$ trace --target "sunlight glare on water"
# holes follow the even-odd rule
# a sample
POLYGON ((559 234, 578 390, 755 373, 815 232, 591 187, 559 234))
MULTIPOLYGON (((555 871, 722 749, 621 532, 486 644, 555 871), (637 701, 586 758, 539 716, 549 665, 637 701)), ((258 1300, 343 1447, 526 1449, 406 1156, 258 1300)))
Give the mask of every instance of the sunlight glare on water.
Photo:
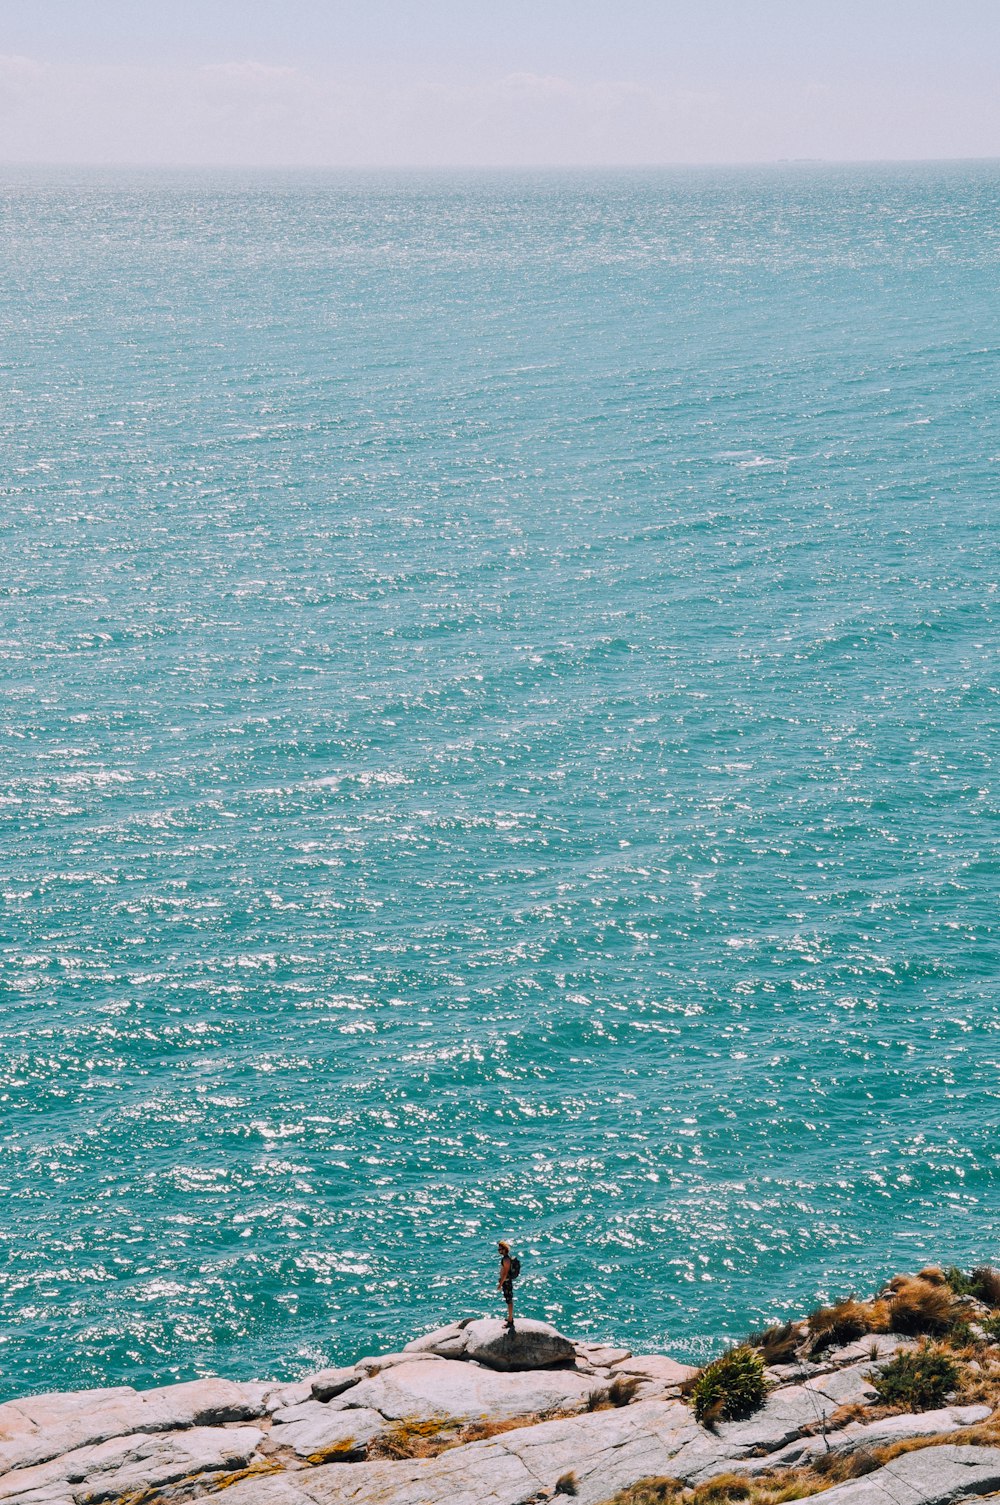
POLYGON ((698 1358, 751 1327, 924 1261, 997 1259, 996 731, 996 498, 1000 459, 1000 167, 994 165, 593 175, 232 176, 5 172, 2 197, 2 801, 0 1385, 3 1393, 219 1374, 289 1376, 401 1342, 450 1317, 492 1309, 496 1236, 512 1237, 524 1261, 520 1306, 569 1330, 698 1358))

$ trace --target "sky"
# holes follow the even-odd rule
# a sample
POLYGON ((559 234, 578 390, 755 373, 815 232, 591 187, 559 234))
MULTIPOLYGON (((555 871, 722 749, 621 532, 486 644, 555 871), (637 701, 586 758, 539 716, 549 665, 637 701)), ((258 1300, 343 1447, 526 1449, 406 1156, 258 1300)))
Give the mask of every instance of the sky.
POLYGON ((0 0, 0 162, 333 167, 646 165, 793 159, 866 160, 1000 156, 1000 0, 488 0, 82 0, 0 0))

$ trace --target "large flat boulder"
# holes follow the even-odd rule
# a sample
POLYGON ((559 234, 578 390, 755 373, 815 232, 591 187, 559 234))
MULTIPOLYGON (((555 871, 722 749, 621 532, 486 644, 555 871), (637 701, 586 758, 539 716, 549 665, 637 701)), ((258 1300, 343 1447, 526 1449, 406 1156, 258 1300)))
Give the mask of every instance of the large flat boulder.
POLYGON ((418 1356, 413 1363, 395 1365, 363 1381, 329 1403, 340 1411, 361 1407, 375 1410, 391 1420, 416 1419, 452 1419, 458 1421, 517 1418, 585 1409, 588 1395, 594 1387, 593 1378, 570 1371, 534 1371, 499 1373, 461 1361, 441 1359, 431 1365, 418 1356))
POLYGON ((698 1372, 697 1368, 683 1364, 664 1355, 631 1356, 615 1361, 611 1366, 612 1377, 622 1376, 645 1380, 654 1381, 665 1387, 679 1388, 685 1381, 694 1377, 698 1372))
POLYGON ((317 1400, 323 1402, 331 1400, 358 1383, 361 1377, 359 1372, 353 1366, 324 1369, 311 1376, 308 1383, 311 1394, 317 1400))
POLYGON ((869 1475, 839 1485, 822 1494, 823 1505, 903 1505, 950 1505, 954 1502, 1000 1492, 1000 1448, 944 1444, 907 1453, 869 1475))
POLYGON ((240 1385, 223 1379, 210 1378, 137 1393, 114 1391, 83 1393, 78 1404, 67 1405, 64 1413, 50 1421, 48 1409, 40 1423, 0 1443, 0 1474, 19 1468, 30 1467, 69 1452, 117 1437, 250 1420, 265 1414, 264 1386, 240 1385))
POLYGON ((808 1385, 782 1387, 771 1392, 763 1407, 747 1420, 717 1423, 715 1435, 730 1457, 735 1458, 758 1452, 774 1452, 830 1417, 839 1404, 808 1385))
POLYGON ((178 1481, 205 1478, 206 1488, 227 1474, 249 1466, 264 1439, 264 1432, 251 1427, 215 1428, 193 1427, 176 1433, 132 1434, 73 1451, 33 1466, 8 1472, 0 1480, 0 1500, 6 1505, 31 1505, 47 1500, 62 1502, 115 1500, 155 1488, 163 1488, 178 1481))
POLYGON ((488 1505, 524 1505, 528 1501, 550 1498, 556 1483, 567 1474, 574 1476, 576 1505, 599 1505, 619 1490, 648 1477, 672 1474, 672 1459, 697 1430, 686 1407, 674 1402, 647 1402, 620 1409, 547 1422, 511 1431, 488 1441, 457 1448, 430 1459, 326 1466, 295 1474, 239 1482, 225 1492, 225 1505, 488 1505))
POLYGON ((368 1444, 388 1427, 386 1420, 378 1411, 362 1407, 339 1410, 312 1400, 275 1414, 270 1440, 275 1447, 291 1449, 297 1456, 313 1464, 336 1461, 344 1462, 364 1457, 368 1444))
POLYGON ((465 1319, 460 1321, 438 1328, 404 1345, 404 1353, 432 1353, 443 1358, 459 1358, 464 1354, 467 1340, 467 1329, 474 1319, 465 1319))
POLYGON ((632 1357, 630 1350, 599 1343, 578 1342, 574 1345, 578 1356, 598 1368, 611 1368, 614 1364, 632 1357))
POLYGON ((834 1402, 838 1406, 858 1404, 870 1405, 877 1401, 877 1394, 869 1379, 873 1364, 869 1362, 852 1365, 805 1381, 805 1388, 814 1390, 834 1402))
POLYGON ((955 1406, 927 1412, 891 1415, 869 1423, 855 1422, 825 1436, 803 1437, 792 1442, 778 1452, 757 1461, 767 1467, 798 1464, 829 1451, 848 1454, 888 1446, 901 1440, 945 1435, 982 1422, 990 1416, 991 1408, 987 1405, 955 1406))
POLYGON ((136 1394, 134 1387, 126 1386, 71 1392, 55 1392, 29 1396, 0 1405, 0 1441, 5 1441, 65 1422, 70 1417, 136 1394))
POLYGON ((575 1352, 572 1342, 547 1323, 528 1320, 517 1322, 514 1331, 509 1331, 504 1323, 495 1319, 483 1319, 469 1324, 464 1330, 465 1338, 464 1357, 496 1370, 507 1371, 543 1369, 574 1362, 575 1352))

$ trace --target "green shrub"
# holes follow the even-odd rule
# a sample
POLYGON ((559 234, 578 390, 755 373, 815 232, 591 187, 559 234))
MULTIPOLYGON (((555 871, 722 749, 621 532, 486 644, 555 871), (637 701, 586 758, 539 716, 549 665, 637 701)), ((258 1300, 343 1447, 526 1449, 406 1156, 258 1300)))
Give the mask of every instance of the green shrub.
POLYGON ((970 1296, 990 1307, 1000 1307, 1000 1272, 988 1265, 982 1265, 973 1269, 970 1275, 955 1266, 949 1266, 943 1272, 944 1277, 956 1296, 970 1296))
POLYGON ((955 1388, 959 1375, 958 1367, 947 1354, 938 1349, 926 1345, 917 1350, 900 1353, 880 1370, 875 1371, 868 1377, 881 1402, 886 1405, 903 1406, 915 1411, 935 1409, 943 1404, 947 1395, 955 1388))
POLYGON ((697 1421, 712 1422, 718 1420, 740 1420, 752 1415, 763 1403, 767 1392, 764 1364, 760 1355, 747 1345, 740 1345, 724 1354, 701 1371, 690 1389, 697 1421))
POLYGON ((974 1279, 956 1266, 947 1266, 943 1272, 944 1276, 953 1293, 957 1296, 973 1295, 974 1279))

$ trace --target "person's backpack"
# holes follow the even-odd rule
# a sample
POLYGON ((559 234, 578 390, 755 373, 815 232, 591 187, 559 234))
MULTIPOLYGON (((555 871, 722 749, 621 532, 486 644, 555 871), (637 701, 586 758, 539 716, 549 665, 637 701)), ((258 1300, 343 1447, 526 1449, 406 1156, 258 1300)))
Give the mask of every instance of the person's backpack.
POLYGON ((515 1255, 510 1256, 510 1276, 511 1280, 517 1280, 521 1271, 521 1260, 515 1255))

